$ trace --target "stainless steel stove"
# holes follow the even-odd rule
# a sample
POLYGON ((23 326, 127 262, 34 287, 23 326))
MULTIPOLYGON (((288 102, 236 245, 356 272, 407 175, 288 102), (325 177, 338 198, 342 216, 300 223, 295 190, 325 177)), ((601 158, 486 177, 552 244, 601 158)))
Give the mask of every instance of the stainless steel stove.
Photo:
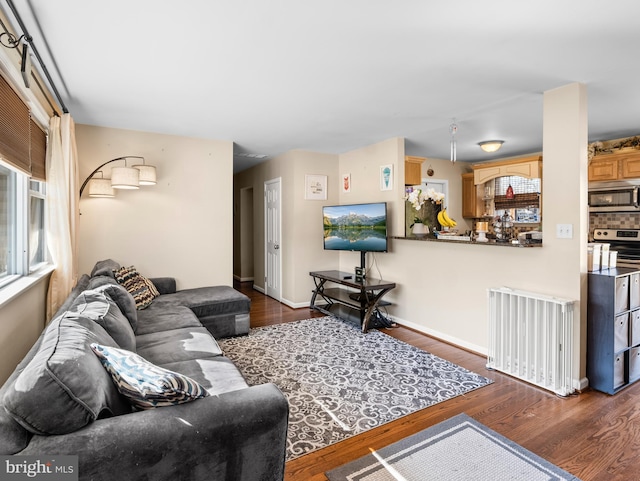
POLYGON ((605 243, 610 243, 610 250, 614 250, 618 252, 617 257, 617 267, 623 267, 640 268, 640 229, 595 229, 593 236, 594 242, 605 243))

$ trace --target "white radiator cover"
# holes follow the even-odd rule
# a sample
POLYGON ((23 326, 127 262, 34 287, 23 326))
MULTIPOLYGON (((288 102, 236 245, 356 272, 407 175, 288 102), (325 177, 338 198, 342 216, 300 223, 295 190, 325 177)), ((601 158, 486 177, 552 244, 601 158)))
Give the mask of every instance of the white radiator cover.
POLYGON ((572 377, 573 371, 573 341, 574 301, 502 287, 488 289, 488 308, 489 330, 487 367, 507 374, 551 391, 560 396, 567 396, 574 392, 572 377))

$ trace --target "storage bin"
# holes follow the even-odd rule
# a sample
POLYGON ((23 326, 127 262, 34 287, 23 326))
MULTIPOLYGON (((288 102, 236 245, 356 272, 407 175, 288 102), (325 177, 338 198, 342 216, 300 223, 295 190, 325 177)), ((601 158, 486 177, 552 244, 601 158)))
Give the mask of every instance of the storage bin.
POLYGON ((620 354, 615 356, 614 360, 613 379, 613 386, 615 390, 625 384, 625 377, 624 354, 620 354))
POLYGON ((588 243, 587 253, 588 271, 596 271, 600 269, 600 264, 601 244, 595 243, 588 243))
POLYGON ((637 380, 640 376, 640 347, 630 349, 629 354, 629 378, 630 382, 637 380))
POLYGON ((629 287, 630 291, 629 295, 630 299, 630 309, 632 309, 640 307, 640 272, 636 272, 631 274, 630 279, 630 285, 629 287))
POLYGON ((630 313, 631 317, 630 328, 630 340, 631 338, 630 346, 640 346, 640 309, 636 309, 630 313))
POLYGON ((614 335, 614 351, 616 352, 624 350, 629 346, 629 328, 628 330, 629 322, 629 313, 626 313, 615 318, 614 335))
POLYGON ((615 283, 615 312, 617 313, 622 312, 628 310, 629 306, 629 276, 617 277, 615 283))
POLYGON ((608 269, 609 267, 609 262, 610 244, 606 243, 602 243, 601 245, 600 262, 600 269, 608 269))

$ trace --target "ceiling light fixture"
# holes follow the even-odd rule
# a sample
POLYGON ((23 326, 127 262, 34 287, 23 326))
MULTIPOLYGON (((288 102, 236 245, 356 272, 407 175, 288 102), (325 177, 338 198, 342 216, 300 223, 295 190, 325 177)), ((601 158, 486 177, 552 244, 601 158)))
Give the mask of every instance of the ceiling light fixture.
POLYGON ((92 179, 95 174, 101 171, 104 166, 113 162, 124 160, 126 166, 112 168, 111 173, 110 188, 115 189, 138 189, 140 185, 154 185, 156 182, 156 171, 155 167, 145 163, 144 157, 138 156, 123 156, 107 161, 96 168, 85 180, 80 189, 80 197, 90 180, 99 181, 109 179, 92 179), (127 166, 127 159, 142 159, 142 164, 130 167, 127 166))
POLYGON ((498 151, 501 147, 503 145, 504 141, 500 140, 492 140, 488 141, 484 141, 479 143, 478 144, 483 151, 486 152, 490 153, 498 151))
POLYGON ((452 163, 455 163, 457 155, 457 147, 456 136, 458 128, 457 124, 455 122, 455 117, 452 123, 449 128, 450 132, 450 148, 451 154, 450 159, 452 163))

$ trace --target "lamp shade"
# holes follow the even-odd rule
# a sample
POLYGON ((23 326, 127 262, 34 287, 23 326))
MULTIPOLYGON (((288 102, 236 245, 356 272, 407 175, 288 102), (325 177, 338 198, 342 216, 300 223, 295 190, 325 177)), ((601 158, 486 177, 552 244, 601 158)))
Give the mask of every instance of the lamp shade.
POLYGON ((115 192, 111 185, 111 180, 102 178, 92 178, 89 182, 89 196, 96 198, 111 198, 115 196, 115 192))
POLYGON ((144 164, 139 164, 137 165, 133 165, 133 168, 139 170, 139 185, 156 185, 156 170, 155 166, 148 165, 144 164))
POLYGON ((505 141, 499 140, 491 140, 489 141, 485 141, 481 142, 478 144, 483 151, 490 153, 498 151, 501 147, 504 142, 505 141))
POLYGON ((134 167, 113 167, 111 171, 111 187, 119 189, 139 189, 139 183, 140 171, 134 167))

